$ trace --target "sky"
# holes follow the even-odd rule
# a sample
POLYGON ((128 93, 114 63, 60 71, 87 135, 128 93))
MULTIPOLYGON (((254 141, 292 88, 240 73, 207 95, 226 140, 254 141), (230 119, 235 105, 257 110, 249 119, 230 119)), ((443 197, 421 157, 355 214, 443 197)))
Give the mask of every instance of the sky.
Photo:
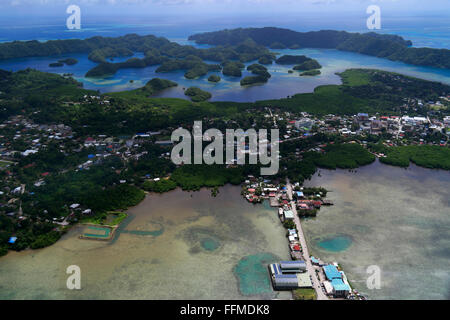
MULTIPOLYGON (((440 33, 434 42, 442 43, 450 32, 450 0, 0 0, 0 42, 13 39, 22 40, 37 39, 41 40, 59 38, 62 34, 50 34, 49 32, 33 33, 33 29, 45 28, 64 29, 66 20, 69 15, 66 11, 69 5, 77 5, 81 8, 82 22, 84 33, 76 36, 93 36, 88 31, 100 25, 126 26, 145 25, 149 28, 142 31, 169 37, 175 34, 190 34, 227 28, 272 26, 292 29, 298 31, 307 31, 327 29, 342 30, 353 32, 367 32, 366 21, 370 15, 366 11, 370 5, 380 6, 382 21, 382 32, 402 35, 408 39, 417 35, 399 30, 399 26, 405 28, 422 30, 421 38, 434 36, 426 30, 433 28, 440 33)), ((142 32, 128 28, 126 32, 142 32)), ((113 30, 102 30, 111 34, 113 30)), ((437 45, 425 43, 424 45, 437 45)))
POLYGON ((98 15, 105 14, 149 14, 153 13, 204 14, 222 15, 242 13, 282 13, 291 14, 297 12, 321 12, 327 15, 365 11, 368 6, 373 4, 377 5, 388 15, 441 14, 445 12, 450 12, 450 0, 444 0, 315 0, 0 0, 0 16, 25 14, 38 15, 47 15, 58 14, 71 4, 79 5, 86 14, 98 15))

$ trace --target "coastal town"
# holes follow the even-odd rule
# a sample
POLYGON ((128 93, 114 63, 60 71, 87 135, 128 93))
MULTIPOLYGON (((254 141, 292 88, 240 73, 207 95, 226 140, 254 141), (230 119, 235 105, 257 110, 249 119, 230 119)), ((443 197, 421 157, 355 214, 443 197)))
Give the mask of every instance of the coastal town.
MULTIPOLYGON (((118 184, 127 184, 137 180, 157 184, 170 178, 170 171, 161 175, 142 172, 141 176, 132 176, 125 174, 127 164, 138 162, 151 156, 166 162, 170 161, 170 150, 173 144, 169 135, 175 128, 169 127, 163 130, 152 132, 138 132, 133 135, 116 136, 107 134, 79 134, 65 124, 39 124, 24 116, 19 115, 11 117, 0 125, 0 142, 1 172, 3 176, 0 194, 1 199, 0 212, 18 225, 31 217, 23 210, 21 198, 30 198, 53 176, 70 172, 83 172, 102 165, 113 159, 119 161, 124 169, 115 168, 118 184), (59 161, 58 165, 52 167, 48 162, 59 161), (39 155, 46 155, 42 160, 39 155)), ((283 111, 282 108, 266 107, 264 113, 255 115, 248 111, 248 116, 254 121, 251 127, 260 126, 264 127, 271 126, 279 129, 281 134, 280 144, 282 152, 278 156, 282 164, 284 159, 294 159, 301 162, 307 153, 325 154, 328 147, 336 143, 325 137, 335 136, 341 143, 358 144, 379 158, 386 158, 385 150, 406 145, 426 145, 447 148, 450 135, 450 117, 443 111, 450 102, 450 96, 441 96, 438 101, 423 101, 419 99, 407 99, 399 109, 404 115, 397 116, 378 114, 358 113, 353 116, 332 115, 314 116, 304 112, 296 113, 283 111), (300 144, 283 152, 283 146, 300 144), (427 116, 417 116, 422 111, 427 116)), ((315 216, 321 205, 327 205, 326 199, 302 199, 301 191, 297 191, 300 196, 294 208, 289 209, 291 198, 285 193, 278 194, 279 190, 275 186, 264 194, 272 201, 280 201, 283 219, 295 219, 299 215, 291 213, 297 209, 301 217, 315 216)), ((45 218, 46 222, 55 224, 56 230, 60 230, 86 216, 95 215, 94 209, 82 203, 66 203, 62 215, 45 218)), ((65 102, 69 106, 78 103, 88 104, 97 103, 104 105, 111 103, 108 96, 85 96, 78 102, 65 102)), ((248 188, 245 196, 249 202, 257 203, 262 201, 261 189, 248 188)), ((20 235, 12 234, 8 238, 9 245, 13 247, 20 235)), ((218 125, 219 119, 210 119, 208 126, 218 125)), ((227 125, 242 125, 237 121, 227 121, 227 125)))

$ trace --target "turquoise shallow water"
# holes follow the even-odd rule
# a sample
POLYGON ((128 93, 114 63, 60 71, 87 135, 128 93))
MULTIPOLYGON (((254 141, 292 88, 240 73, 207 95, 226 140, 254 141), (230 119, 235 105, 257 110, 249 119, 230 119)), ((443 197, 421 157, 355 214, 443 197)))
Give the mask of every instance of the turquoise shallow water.
POLYGON ((352 241, 351 237, 343 235, 333 237, 322 240, 317 243, 318 246, 326 251, 337 252, 343 251, 350 247, 352 243, 352 241))
POLYGON ((201 241, 201 245, 205 250, 209 251, 213 251, 219 248, 220 247, 220 243, 217 239, 211 238, 205 238, 201 241))
POLYGON ((244 295, 248 296, 255 295, 269 294, 272 292, 270 280, 268 274, 268 270, 267 265, 281 260, 271 253, 258 253, 258 254, 247 256, 241 259, 234 269, 234 272, 238 279, 240 292, 244 295))

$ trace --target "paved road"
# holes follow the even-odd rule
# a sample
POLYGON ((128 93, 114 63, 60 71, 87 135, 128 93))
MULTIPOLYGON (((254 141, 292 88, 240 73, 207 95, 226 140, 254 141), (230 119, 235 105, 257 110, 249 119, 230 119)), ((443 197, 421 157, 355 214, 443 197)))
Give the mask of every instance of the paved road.
POLYGON ((316 291, 318 301, 319 300, 328 300, 328 298, 323 291, 317 278, 314 266, 312 265, 304 234, 302 228, 300 219, 297 213, 296 206, 294 201, 292 201, 293 197, 293 189, 288 179, 286 187, 287 187, 287 193, 290 200, 291 200, 291 204, 292 210, 294 214, 294 221, 297 227, 300 243, 303 250, 303 253, 307 267, 307 271, 311 277, 313 286, 316 291))

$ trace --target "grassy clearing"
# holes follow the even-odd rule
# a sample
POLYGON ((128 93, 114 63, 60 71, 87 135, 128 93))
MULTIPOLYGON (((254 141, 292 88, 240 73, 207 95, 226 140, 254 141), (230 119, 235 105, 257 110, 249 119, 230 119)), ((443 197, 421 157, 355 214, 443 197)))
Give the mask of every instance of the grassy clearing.
POLYGON ((312 288, 302 288, 294 290, 293 291, 293 296, 295 300, 316 300, 317 298, 315 290, 312 288))
POLYGON ((349 69, 351 70, 347 70, 344 72, 339 74, 342 78, 343 84, 349 86, 359 86, 366 85, 370 83, 370 75, 359 70, 355 69, 349 69))
POLYGON ((106 226, 116 226, 120 224, 125 218, 127 218, 128 214, 124 212, 109 212, 96 216, 87 218, 82 221, 83 223, 87 223, 106 226))

